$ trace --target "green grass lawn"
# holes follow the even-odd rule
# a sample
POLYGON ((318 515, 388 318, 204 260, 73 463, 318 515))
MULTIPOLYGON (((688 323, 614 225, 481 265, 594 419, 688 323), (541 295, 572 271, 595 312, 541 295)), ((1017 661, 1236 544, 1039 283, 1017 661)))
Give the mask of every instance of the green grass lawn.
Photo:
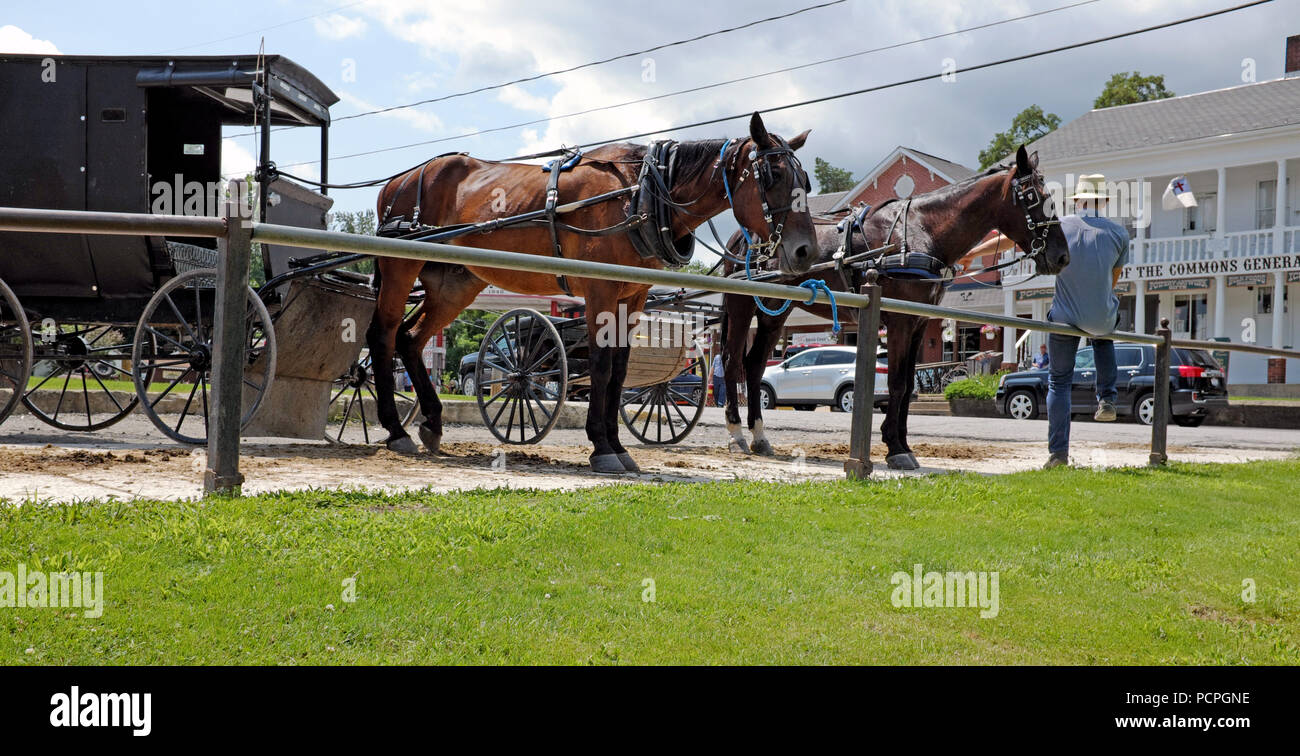
POLYGON ((1300 398, 1288 397, 1276 397, 1272 398, 1266 397, 1255 397, 1239 396, 1231 395, 1229 401, 1232 402, 1253 402, 1276 403, 1300 403, 1300 398))
POLYGON ((119 502, 0 506, 0 569, 104 571, 103 617, 89 620, 73 609, 0 608, 0 662, 48 664, 179 663, 813 663, 1300 664, 1300 506, 1295 495, 1300 460, 1246 465, 1174 465, 1165 470, 1060 470, 991 477, 954 475, 886 482, 783 484, 749 482, 623 486, 567 493, 515 492, 372 494, 315 492, 181 503, 119 502), (890 575, 919 563, 927 570, 999 572, 999 614, 981 620, 978 608, 894 608, 890 575), (356 601, 344 601, 343 580, 355 577, 356 601), (1247 578, 1257 586, 1254 603, 1241 596, 1247 578), (654 602, 644 601, 648 578, 654 581, 654 602))

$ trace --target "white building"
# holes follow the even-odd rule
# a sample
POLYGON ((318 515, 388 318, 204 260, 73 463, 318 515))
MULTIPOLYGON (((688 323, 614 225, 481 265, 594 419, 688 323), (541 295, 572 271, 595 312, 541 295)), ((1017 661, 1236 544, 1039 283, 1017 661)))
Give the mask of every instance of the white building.
MULTIPOLYGON (((1287 78, 1089 112, 1034 143, 1045 178, 1073 191, 1075 178, 1083 174, 1104 174, 1108 182, 1150 182, 1151 197, 1137 201, 1135 214, 1150 213, 1150 225, 1119 218, 1131 230, 1131 258, 1117 289, 1121 303, 1120 330, 1153 333, 1161 318, 1169 318, 1175 338, 1254 340, 1261 345, 1291 347, 1300 343, 1300 318, 1294 301, 1300 290, 1300 206, 1295 189, 1300 172, 1300 76, 1289 70, 1287 78), (1194 208, 1162 209, 1160 196, 1175 176, 1186 176, 1198 203, 1194 208)), ((1004 312, 1044 319, 1051 302, 1054 277, 1031 278, 1023 264, 1005 274, 1004 312)), ((1268 357, 1233 353, 1228 376, 1231 384, 1268 383, 1268 357)), ((1300 36, 1288 40, 1288 69, 1300 67, 1300 36)), ((1300 360, 1287 360, 1286 382, 1300 384, 1300 360)), ((1043 340, 1039 333, 1020 344, 1022 354, 1043 340)), ((1015 335, 1006 335, 1004 349, 1015 354, 1015 335)))

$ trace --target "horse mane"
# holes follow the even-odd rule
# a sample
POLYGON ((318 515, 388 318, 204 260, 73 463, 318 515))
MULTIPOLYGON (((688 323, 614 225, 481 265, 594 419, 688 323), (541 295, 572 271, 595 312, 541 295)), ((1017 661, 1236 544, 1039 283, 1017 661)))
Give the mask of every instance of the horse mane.
POLYGON ((712 167, 727 140, 723 139, 706 139, 679 142, 677 146, 677 160, 676 173, 679 180, 701 175, 712 167))

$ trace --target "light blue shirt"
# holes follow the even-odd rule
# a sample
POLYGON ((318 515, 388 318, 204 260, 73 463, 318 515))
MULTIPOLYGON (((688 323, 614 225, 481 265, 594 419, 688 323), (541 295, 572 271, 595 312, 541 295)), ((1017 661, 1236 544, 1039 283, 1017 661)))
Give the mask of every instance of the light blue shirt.
POLYGON ((1119 303, 1112 286, 1112 272, 1123 267, 1129 260, 1129 235, 1123 227, 1108 218, 1100 217, 1091 209, 1061 218, 1061 228, 1067 242, 1070 259, 1068 265, 1057 275, 1053 302, 1048 317, 1052 322, 1067 323, 1091 334, 1100 336, 1113 332, 1118 322, 1119 303))

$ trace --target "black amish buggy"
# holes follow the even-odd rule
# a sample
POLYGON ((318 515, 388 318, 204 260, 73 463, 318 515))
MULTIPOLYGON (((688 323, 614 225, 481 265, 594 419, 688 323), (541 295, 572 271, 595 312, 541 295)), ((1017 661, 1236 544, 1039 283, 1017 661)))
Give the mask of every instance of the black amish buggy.
MULTIPOLYGON (((0 206, 62 210, 218 215, 226 191, 221 174, 224 126, 257 127, 259 140, 255 200, 258 216, 272 223, 324 229, 332 200, 276 175, 271 158, 271 130, 289 126, 316 127, 320 132, 321 183, 327 183, 329 109, 339 98, 307 70, 282 56, 108 57, 0 55, 0 135, 0 206)), ((65 430, 92 431, 114 424, 138 407, 170 438, 196 444, 206 440, 217 254, 215 239, 81 234, 0 232, 0 423, 21 404, 41 420, 65 430)), ((368 278, 340 268, 353 259, 330 253, 297 259, 295 250, 271 246, 262 250, 261 267, 268 284, 248 294, 247 374, 244 399, 245 434, 321 438, 339 376, 355 375, 374 302, 368 278)), ((231 182, 231 192, 242 194, 247 183, 231 182)))

